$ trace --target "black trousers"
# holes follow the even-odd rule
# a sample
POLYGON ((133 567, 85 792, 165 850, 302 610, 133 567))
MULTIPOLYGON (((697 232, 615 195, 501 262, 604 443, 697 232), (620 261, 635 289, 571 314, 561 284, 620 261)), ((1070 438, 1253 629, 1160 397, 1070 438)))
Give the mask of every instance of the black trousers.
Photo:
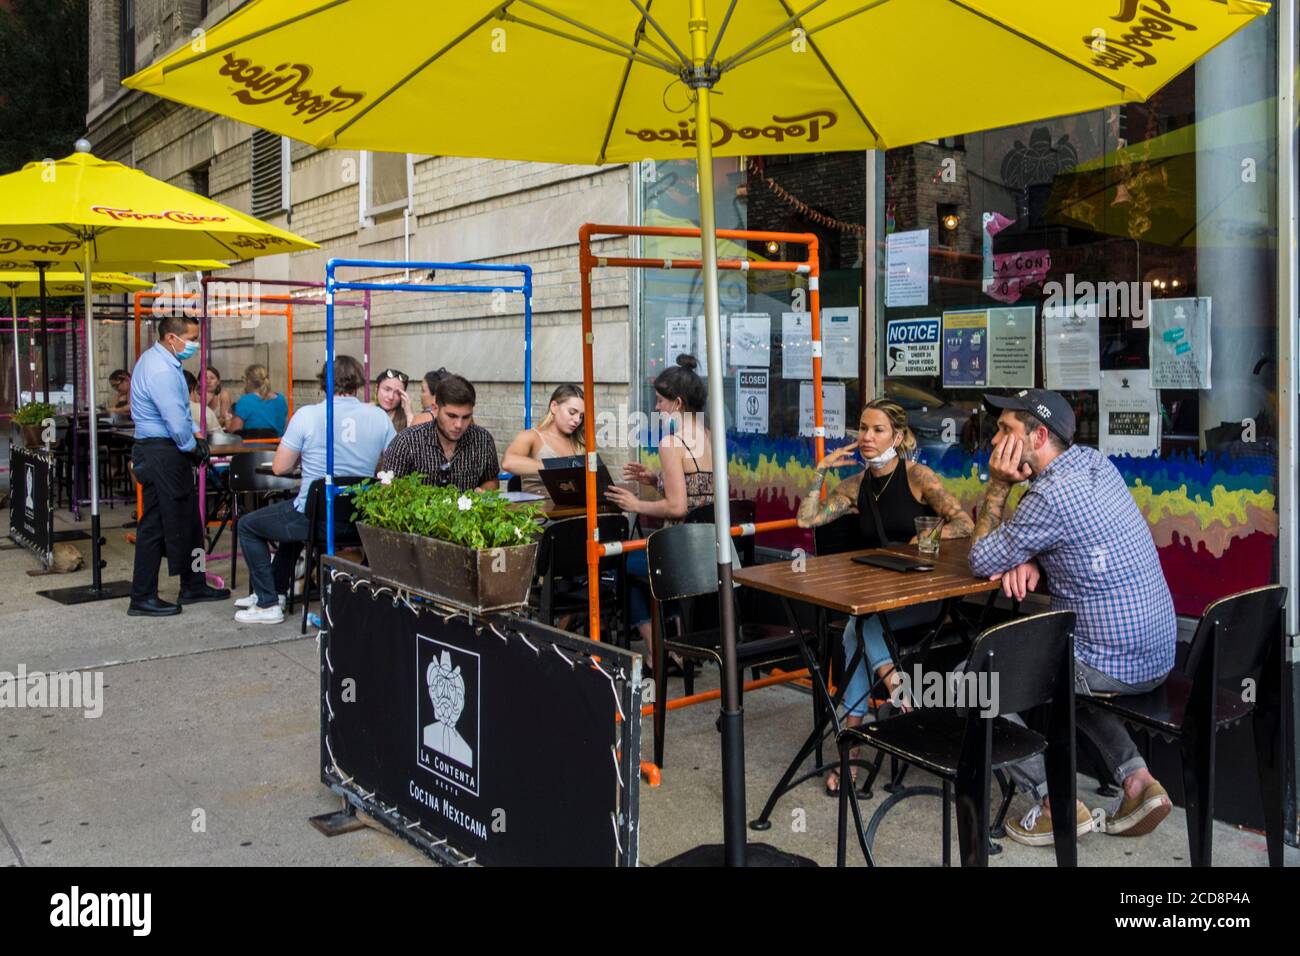
POLYGON ((145 439, 136 442, 131 453, 135 477, 142 487, 143 513, 137 528, 135 557, 131 596, 132 601, 148 600, 158 595, 160 561, 166 555, 169 575, 180 575, 182 590, 200 587, 206 580, 203 573, 204 545, 192 464, 171 441, 145 439))

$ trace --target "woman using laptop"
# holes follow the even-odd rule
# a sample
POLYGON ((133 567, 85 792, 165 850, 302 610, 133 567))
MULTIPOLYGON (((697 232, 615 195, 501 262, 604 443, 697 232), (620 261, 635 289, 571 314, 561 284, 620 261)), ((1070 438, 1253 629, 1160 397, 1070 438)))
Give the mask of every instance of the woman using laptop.
MULTIPOLYGON (((856 514, 866 548, 911 541, 915 536, 914 518, 937 515, 945 520, 940 533, 943 538, 968 537, 973 529, 973 521, 931 468, 906 461, 917 445, 902 407, 888 399, 876 399, 863 406, 857 441, 830 452, 817 464, 814 482, 800 504, 797 519, 800 528, 812 528, 830 523, 843 515, 856 514), (867 468, 839 482, 822 501, 820 495, 827 470, 851 465, 855 452, 866 462, 867 468)), ((864 721, 875 674, 891 695, 903 680, 891 657, 879 616, 851 617, 842 637, 846 667, 861 644, 863 657, 848 677, 843 698, 846 708, 845 726, 856 727, 864 721)), ((939 601, 889 611, 888 621, 893 631, 934 622, 942 606, 939 601)), ((838 793, 838 774, 832 770, 826 777, 826 793, 838 793)))
MULTIPOLYGON (((713 466, 709 430, 704 426, 702 416, 707 400, 707 387, 695 371, 699 363, 693 356, 679 355, 675 366, 665 369, 655 380, 655 410, 669 424, 658 444, 661 471, 656 474, 637 461, 624 466, 623 478, 656 487, 661 497, 653 501, 643 500, 631 491, 615 486, 607 490, 606 497, 624 511, 662 519, 665 525, 680 523, 691 509, 713 502, 713 466)), ((628 554, 626 567, 630 577, 629 610, 631 622, 646 643, 649 661, 655 659, 650 620, 647 554, 643 549, 628 554)))
POLYGON ((539 476, 547 459, 580 456, 583 448, 584 396, 582 388, 573 384, 563 384, 556 388, 551 395, 546 416, 539 425, 525 430, 516 435, 506 451, 502 464, 504 470, 521 477, 521 491, 546 496, 547 492, 539 476))

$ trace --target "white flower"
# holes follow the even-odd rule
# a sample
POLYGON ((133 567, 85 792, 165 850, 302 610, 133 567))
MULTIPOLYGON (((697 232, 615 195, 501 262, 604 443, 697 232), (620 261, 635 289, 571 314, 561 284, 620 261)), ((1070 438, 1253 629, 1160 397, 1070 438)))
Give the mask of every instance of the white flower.
POLYGON ((473 505, 473 501, 468 495, 462 495, 457 499, 457 503, 459 510, 464 511, 470 510, 473 505))
POLYGON ((395 476, 393 471, 378 471, 377 477, 382 485, 390 485, 395 476))
POLYGON ((516 538, 523 538, 522 530, 518 527, 514 527, 514 531, 516 538))

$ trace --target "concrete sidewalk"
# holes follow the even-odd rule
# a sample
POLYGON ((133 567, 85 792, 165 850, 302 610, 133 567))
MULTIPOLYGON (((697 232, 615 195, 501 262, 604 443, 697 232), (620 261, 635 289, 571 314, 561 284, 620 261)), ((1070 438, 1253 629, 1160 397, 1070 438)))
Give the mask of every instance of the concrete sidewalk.
MULTIPOLYGON (((177 617, 157 620, 126 617, 124 600, 65 608, 36 595, 37 590, 89 582, 89 573, 27 577, 39 564, 25 550, 0 549, 0 671, 86 669, 103 671, 104 715, 90 720, 69 709, 0 710, 0 865, 427 865, 427 858, 396 838, 368 829, 329 839, 308 826, 306 818, 338 808, 339 801, 318 782, 318 670, 315 640, 299 637, 296 621, 273 627, 239 626, 225 603, 193 606, 177 617)), ((650 865, 704 842, 721 840, 721 788, 715 703, 669 713, 666 768, 660 788, 641 788, 641 860, 650 865)), ((796 689, 775 686, 746 698, 747 803, 752 817, 809 727, 810 698, 796 689)), ((752 837, 833 866, 837 803, 813 780, 779 802, 770 831, 752 837)), ((876 838, 875 854, 880 865, 937 865, 940 858, 940 804, 937 797, 906 800, 891 812, 876 838)), ((1178 809, 1154 834, 1132 840, 1091 833, 1080 842, 1080 864, 1088 866, 1187 865, 1185 818, 1178 809)), ((1214 836, 1217 865, 1266 865, 1263 837, 1218 823, 1214 836)), ((130 514, 118 510, 103 513, 108 543, 105 580, 129 578, 132 549, 119 526, 130 514)), ((1004 841, 993 866, 1052 866, 1053 853, 1004 841)), ((1083 779, 1079 794, 1089 806, 1100 805, 1083 779)), ((649 721, 644 728, 643 753, 651 752, 649 721)), ((705 690, 717 677, 707 672, 696 686, 705 690)), ((164 598, 175 598, 174 578, 163 587, 164 598)), ((868 817, 884 794, 862 804, 868 817)), ((1300 853, 1288 849, 1288 864, 1300 864, 1300 853)), ((861 863, 850 840, 850 863, 861 863)))

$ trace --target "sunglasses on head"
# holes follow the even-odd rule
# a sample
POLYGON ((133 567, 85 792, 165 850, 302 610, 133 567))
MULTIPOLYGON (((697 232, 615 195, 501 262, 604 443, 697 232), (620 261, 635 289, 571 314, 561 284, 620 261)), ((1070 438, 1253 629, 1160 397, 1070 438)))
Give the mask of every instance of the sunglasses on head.
POLYGON ((399 379, 404 386, 409 383, 409 377, 404 373, 395 369, 386 369, 380 376, 381 381, 385 379, 394 378, 399 379))

